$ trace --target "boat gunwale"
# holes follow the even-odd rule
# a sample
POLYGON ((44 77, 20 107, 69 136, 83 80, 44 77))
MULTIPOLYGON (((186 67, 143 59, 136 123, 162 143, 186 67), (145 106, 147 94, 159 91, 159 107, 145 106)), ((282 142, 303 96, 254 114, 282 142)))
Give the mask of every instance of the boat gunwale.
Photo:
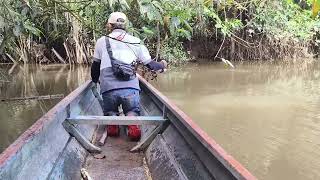
POLYGON ((171 111, 202 144, 228 169, 234 176, 238 178, 242 178, 250 180, 254 180, 257 178, 251 174, 247 169, 228 153, 212 138, 193 121, 192 119, 170 100, 158 90, 143 78, 140 76, 138 76, 141 83, 145 86, 171 111))
POLYGON ((88 80, 73 91, 64 98, 59 102, 45 114, 36 121, 35 121, 31 127, 30 127, 25 131, 11 144, 0 154, 0 168, 4 166, 13 156, 19 152, 19 150, 35 136, 40 133, 43 127, 47 124, 54 120, 54 116, 59 112, 64 110, 70 103, 78 97, 91 85, 91 81, 89 80, 88 80))

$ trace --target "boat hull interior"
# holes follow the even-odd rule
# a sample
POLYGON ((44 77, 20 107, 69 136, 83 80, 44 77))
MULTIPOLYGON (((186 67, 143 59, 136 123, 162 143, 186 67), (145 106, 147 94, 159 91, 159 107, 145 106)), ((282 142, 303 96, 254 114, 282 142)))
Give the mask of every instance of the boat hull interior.
MULTIPOLYGON (((92 83, 87 82, 66 97, 18 138, 15 142, 0 155, 0 179, 81 179, 80 169, 85 168, 90 176, 94 179, 204 179, 256 179, 246 169, 228 155, 180 110, 164 96, 140 77, 141 95, 141 105, 142 115, 149 116, 162 116, 168 120, 162 132, 156 135, 152 142, 141 151, 133 153, 128 151, 138 142, 131 142, 126 138, 124 129, 122 126, 122 137, 108 137, 105 145, 101 147, 104 158, 98 159, 84 149, 79 142, 66 131, 62 125, 63 121, 70 117, 80 115, 103 115, 101 107, 98 101, 91 91, 92 83)), ((101 133, 102 126, 80 124, 77 128, 85 138, 95 142, 101 133)), ((150 125, 143 125, 142 139, 146 138, 156 126, 150 125)))

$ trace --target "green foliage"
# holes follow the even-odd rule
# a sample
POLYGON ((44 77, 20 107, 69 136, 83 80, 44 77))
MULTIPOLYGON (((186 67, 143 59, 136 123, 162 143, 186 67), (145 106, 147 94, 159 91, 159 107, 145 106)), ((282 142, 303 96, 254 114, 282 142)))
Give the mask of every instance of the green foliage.
POLYGON ((207 19, 215 24, 214 26, 218 32, 222 33, 223 36, 228 36, 229 38, 233 32, 238 30, 242 28, 243 26, 242 22, 239 19, 231 18, 230 19, 226 17, 225 16, 224 21, 221 16, 220 18, 218 13, 212 7, 206 8, 208 7, 204 7, 204 15, 207 19))
POLYGON ((154 51, 159 38, 161 46, 160 56, 171 60, 178 59, 183 62, 187 59, 181 44, 185 41, 191 41, 199 37, 205 37, 209 39, 217 39, 254 36, 252 37, 264 36, 284 41, 312 42, 316 40, 320 29, 319 18, 312 18, 319 13, 320 6, 317 0, 298 1, 294 0, 232 0, 222 1, 194 0, 190 1, 182 0, 64 0, 23 0, 19 1, 9 0, 2 0, 0 4, 0 55, 5 51, 12 51, 16 46, 20 46, 17 42, 20 37, 31 37, 32 41, 44 44, 48 46, 58 40, 66 40, 72 34, 73 22, 76 21, 80 23, 82 36, 86 37, 88 42, 106 33, 105 28, 106 21, 110 13, 114 11, 121 11, 127 14, 130 21, 128 25, 129 32, 141 38, 154 51))
POLYGON ((162 21, 162 17, 161 14, 163 11, 162 7, 161 9, 161 5, 158 1, 146 0, 140 0, 142 1, 138 1, 138 3, 140 11, 140 15, 144 18, 151 22, 156 21, 162 21))
POLYGON ((172 65, 177 66, 185 63, 189 60, 185 51, 181 43, 178 41, 170 40, 172 41, 165 41, 160 51, 161 57, 161 58, 165 59, 172 65))
POLYGON ((256 9, 255 19, 250 23, 251 28, 256 28, 260 32, 262 32, 266 34, 271 35, 277 39, 282 40, 290 40, 306 42, 306 41, 310 41, 313 39, 315 28, 319 25, 319 21, 317 19, 313 19, 311 15, 311 11, 303 9, 296 4, 290 1, 272 1, 268 3, 263 5, 256 9))
POLYGON ((320 10, 320 0, 313 0, 312 5, 312 16, 315 17, 317 16, 320 10))
POLYGON ((190 22, 192 19, 193 11, 192 13, 192 8, 184 3, 186 1, 180 1, 164 0, 163 2, 164 12, 164 16, 168 17, 169 22, 166 22, 167 29, 169 29, 170 35, 174 38, 182 37, 187 39, 190 40, 192 36, 193 29, 190 24, 190 22), (178 7, 177 4, 182 4, 178 7))

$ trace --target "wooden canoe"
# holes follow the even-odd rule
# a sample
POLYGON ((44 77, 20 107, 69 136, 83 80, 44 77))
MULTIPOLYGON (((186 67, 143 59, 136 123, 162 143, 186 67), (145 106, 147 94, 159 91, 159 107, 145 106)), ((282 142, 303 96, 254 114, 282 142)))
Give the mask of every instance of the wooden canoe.
MULTIPOLYGON (((182 111, 167 98, 142 78, 139 77, 141 89, 141 108, 144 116, 151 116, 164 117, 166 121, 157 127, 159 131, 155 131, 155 126, 144 122, 141 123, 144 131, 141 141, 142 142, 149 137, 149 142, 144 145, 139 155, 144 157, 150 177, 140 179, 220 179, 256 179, 253 175, 231 156, 199 127, 182 111), (153 132, 154 137, 150 138, 151 132, 153 132)), ((88 155, 91 156, 79 141, 67 132, 62 123, 71 117, 88 116, 102 116, 102 110, 98 100, 91 91, 93 84, 88 81, 67 96, 47 113, 37 121, 0 155, 0 179, 16 180, 25 179, 29 180, 38 179, 80 179, 80 169, 85 166, 88 155)), ((91 140, 94 138, 97 126, 93 124, 80 124, 75 126, 85 139, 91 140)), ((109 154, 113 151, 104 152, 107 157, 99 162, 106 162, 115 155, 109 154)), ((119 179, 137 179, 130 175, 119 179)), ((109 179, 100 175, 96 179, 109 179)), ((142 117, 136 119, 140 121, 147 120, 142 117)), ((116 138, 109 140, 117 142, 116 138)), ((88 171, 92 176, 94 171, 88 171)), ((113 148, 109 144, 108 149, 113 148)))

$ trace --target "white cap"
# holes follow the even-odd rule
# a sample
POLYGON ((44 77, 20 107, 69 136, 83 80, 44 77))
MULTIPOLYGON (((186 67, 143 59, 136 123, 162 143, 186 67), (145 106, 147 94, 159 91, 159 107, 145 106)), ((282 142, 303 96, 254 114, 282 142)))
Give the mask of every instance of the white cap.
POLYGON ((114 12, 109 15, 108 23, 113 24, 125 24, 127 22, 127 18, 125 14, 121 12, 114 12))

